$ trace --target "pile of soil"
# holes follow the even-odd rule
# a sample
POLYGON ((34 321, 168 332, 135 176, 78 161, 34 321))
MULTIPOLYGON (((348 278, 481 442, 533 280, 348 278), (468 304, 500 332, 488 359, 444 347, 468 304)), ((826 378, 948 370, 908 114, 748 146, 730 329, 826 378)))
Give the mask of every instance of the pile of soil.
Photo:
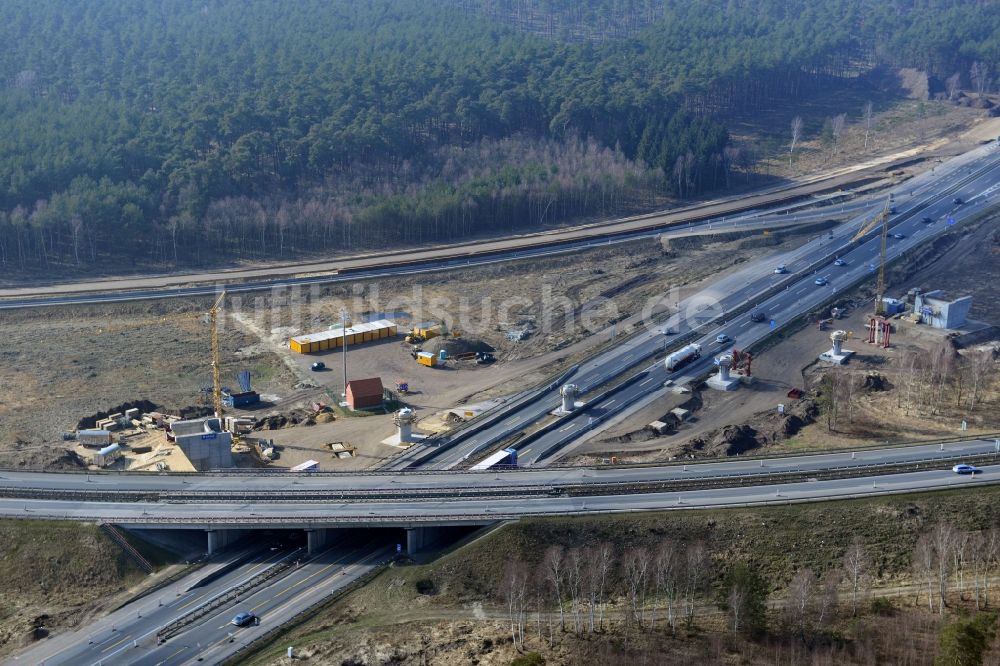
POLYGON ((118 413, 121 414, 130 409, 139 409, 140 413, 146 413, 158 410, 158 405, 146 399, 141 399, 131 402, 127 402, 92 415, 83 418, 78 421, 77 426, 78 430, 95 428, 97 422, 106 418, 112 414, 118 413))
POLYGON ((456 356, 462 354, 482 352, 494 352, 495 350, 491 345, 477 338, 465 337, 452 337, 438 336, 428 340, 422 344, 422 349, 427 352, 438 354, 442 349, 445 350, 448 356, 456 356))
POLYGON ((880 392, 887 391, 893 388, 892 385, 887 378, 877 373, 872 373, 865 376, 861 383, 862 390, 866 392, 880 392))
MULTIPOLYGON (((294 410, 286 414, 278 413, 271 413, 257 420, 253 426, 253 430, 275 430, 302 425, 315 425, 316 421, 312 413, 302 410, 294 410)), ((331 417, 330 421, 335 420, 331 417)), ((320 416, 328 416, 324 414, 320 416)), ((330 422, 325 420, 322 422, 330 422)))
POLYGON ((196 419, 214 415, 214 408, 207 406, 186 406, 178 410, 177 413, 180 418, 187 420, 196 419))
POLYGON ((805 426, 814 422, 819 412, 816 402, 810 398, 803 398, 786 406, 784 414, 780 414, 775 410, 757 413, 748 423, 736 425, 728 425, 690 440, 685 447, 685 452, 692 455, 720 457, 737 455, 785 440, 795 435, 805 426))

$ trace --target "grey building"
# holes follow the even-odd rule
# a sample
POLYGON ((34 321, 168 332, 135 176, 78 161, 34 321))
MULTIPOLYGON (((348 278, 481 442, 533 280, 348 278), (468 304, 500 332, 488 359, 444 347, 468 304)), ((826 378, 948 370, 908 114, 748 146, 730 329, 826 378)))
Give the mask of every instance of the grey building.
POLYGON ((231 448, 233 434, 224 430, 220 419, 211 417, 209 418, 174 422, 170 427, 176 444, 183 452, 197 471, 229 468, 233 466, 231 448))
POLYGON ((921 315, 921 322, 935 328, 948 329, 958 329, 965 325, 967 316, 972 304, 972 296, 965 296, 953 299, 939 289, 925 293, 918 291, 914 294, 914 313, 921 315))

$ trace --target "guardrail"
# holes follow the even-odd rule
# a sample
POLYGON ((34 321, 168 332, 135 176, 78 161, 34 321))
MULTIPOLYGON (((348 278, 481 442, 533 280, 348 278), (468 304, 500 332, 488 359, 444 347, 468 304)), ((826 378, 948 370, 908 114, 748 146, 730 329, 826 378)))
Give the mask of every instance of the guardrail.
POLYGON ((291 555, 302 549, 298 549, 284 559, 244 582, 210 599, 184 615, 172 621, 157 632, 157 642, 161 643, 178 634, 186 627, 215 610, 236 600, 292 567, 291 555))
MULTIPOLYGON (((829 252, 792 276, 764 290, 736 308, 689 332, 679 339, 675 339, 671 348, 701 336, 697 332, 705 328, 717 326, 720 319, 723 323, 729 319, 740 316, 756 307, 756 303, 767 300, 787 289, 807 274, 812 273, 828 263, 831 254, 837 255, 851 251, 868 241, 863 237, 840 245, 835 251, 829 252)), ((949 196, 993 168, 995 162, 991 162, 986 166, 982 167, 941 191, 925 198, 904 212, 893 217, 893 226, 914 217, 931 205, 931 200, 949 196)), ((541 460, 552 455, 570 443, 581 437, 595 425, 607 419, 607 415, 602 415, 584 431, 570 433, 548 448, 535 460, 541 460)), ((863 275, 840 290, 838 294, 846 291, 864 282, 868 277, 863 275)), ((634 367, 659 351, 659 349, 640 358, 630 367, 634 367)), ((777 329, 785 328, 794 322, 797 318, 784 323, 777 329)), ((895 262, 905 253, 886 262, 895 262)), ((941 236, 946 231, 941 231, 931 237, 941 236)), ((836 296, 823 302, 833 301, 836 296)), ((591 409, 590 404, 584 410, 591 409)))
POLYGON ((391 563, 392 559, 388 557, 370 564, 371 569, 341 588, 332 591, 326 595, 322 595, 315 601, 302 608, 294 615, 286 621, 263 632, 238 648, 221 663, 225 665, 244 663, 248 651, 256 649, 255 647, 271 641, 288 632, 289 628, 313 617, 315 610, 340 598, 352 591, 366 585, 391 563))

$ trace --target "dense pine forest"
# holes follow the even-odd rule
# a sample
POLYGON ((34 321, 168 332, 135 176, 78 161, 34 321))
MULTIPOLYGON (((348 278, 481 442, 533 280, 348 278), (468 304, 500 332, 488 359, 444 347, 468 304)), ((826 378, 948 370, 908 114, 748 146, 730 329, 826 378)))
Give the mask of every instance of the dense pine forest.
POLYGON ((736 175, 753 172, 753 160, 733 149, 724 121, 728 110, 764 109, 883 65, 918 67, 944 79, 958 73, 966 86, 990 90, 1000 62, 1000 3, 988 0, 474 0, 295 0, 5 0, 0 8, 0 272, 78 269, 137 266, 206 265, 253 259, 273 259, 462 238, 648 208, 666 197, 685 198, 729 186, 736 175))

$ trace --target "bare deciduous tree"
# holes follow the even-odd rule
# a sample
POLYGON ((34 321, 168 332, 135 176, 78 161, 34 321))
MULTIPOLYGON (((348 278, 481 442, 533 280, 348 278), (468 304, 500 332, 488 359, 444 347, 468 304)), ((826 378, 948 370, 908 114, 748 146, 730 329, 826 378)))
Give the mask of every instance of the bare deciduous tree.
POLYGON ((831 124, 831 128, 834 145, 834 152, 836 153, 839 149, 839 144, 844 132, 846 124, 846 114, 839 114, 832 119, 831 124))
POLYGON ((873 115, 873 103, 868 100, 863 109, 863 114, 865 125, 865 130, 864 151, 868 150, 870 136, 872 127, 873 115))
POLYGON ((639 626, 643 624, 645 597, 647 591, 649 572, 651 560, 649 553, 645 548, 634 548, 627 553, 623 562, 624 568, 624 577, 627 587, 629 607, 626 624, 635 623, 639 626))
MULTIPOLYGON (((671 540, 661 542, 656 552, 654 564, 655 576, 655 583, 657 598, 665 601, 666 607, 666 619, 672 631, 675 627, 675 618, 674 607, 676 598, 679 558, 677 547, 671 540)), ((656 604, 651 614, 650 627, 654 628, 656 604)))
POLYGON ((742 585, 734 585, 730 590, 727 598, 728 608, 730 615, 732 629, 734 634, 738 634, 740 630, 743 613, 747 601, 748 591, 742 585))
POLYGON ((510 562, 507 567, 504 578, 504 593, 507 603, 512 641, 515 649, 523 649, 524 641, 525 616, 528 598, 527 571, 523 564, 519 562, 510 562))
POLYGON ((961 85, 961 76, 959 72, 956 72, 946 80, 945 84, 946 88, 947 97, 949 101, 954 101, 959 93, 961 85))
POLYGON ((929 611, 933 612, 935 569, 935 550, 933 541, 929 535, 925 534, 919 537, 916 543, 912 560, 915 573, 919 579, 922 579, 926 588, 929 611))
POLYGON ((828 624, 835 617, 839 602, 839 589, 844 577, 844 572, 840 569, 831 569, 822 578, 817 596, 816 613, 816 625, 819 630, 825 630, 828 624))
POLYGON ((981 609, 982 585, 982 578, 984 570, 986 569, 984 559, 986 540, 982 532, 974 532, 966 536, 965 549, 966 558, 970 567, 973 580, 974 600, 977 611, 981 609))
POLYGON ((975 411, 978 402, 995 365, 993 349, 985 349, 975 351, 968 355, 969 361, 969 370, 971 385, 972 383, 969 406, 969 411, 975 411))
POLYGON ((813 571, 807 567, 798 571, 793 577, 789 584, 787 591, 787 600, 784 609, 788 625, 795 628, 804 642, 811 629, 813 618, 817 588, 817 578, 813 571))
POLYGON ((970 68, 970 79, 974 89, 981 98, 988 90, 991 82, 989 76, 989 67, 981 61, 975 61, 970 68))
POLYGON ((861 539, 857 536, 848 547, 843 559, 843 565, 845 574, 851 589, 852 615, 857 615, 858 601, 859 595, 863 590, 870 577, 870 560, 861 539))
POLYGON ((956 530, 948 523, 940 522, 932 530, 930 534, 936 568, 939 603, 939 613, 943 615, 946 602, 946 596, 950 580, 951 563, 951 555, 954 548, 957 536, 956 530))
POLYGON ((566 586, 573 615, 574 633, 579 634, 581 629, 580 608, 581 604, 581 592, 584 563, 580 549, 574 548, 568 551, 566 557, 566 586))
POLYGON ((560 624, 560 629, 565 630, 565 621, 563 603, 564 569, 564 549, 560 546, 554 545, 548 548, 544 556, 542 565, 546 581, 548 582, 553 592, 557 606, 559 610, 560 624))
POLYGON ((791 167, 792 159, 795 147, 799 140, 800 140, 803 127, 803 121, 801 116, 795 116, 791 122, 791 140, 789 150, 789 167, 791 167))
POLYGON ((689 628, 693 625, 696 612, 696 598, 702 593, 708 574, 709 561, 704 543, 700 541, 689 545, 685 551, 684 574, 684 603, 685 623, 689 628))

